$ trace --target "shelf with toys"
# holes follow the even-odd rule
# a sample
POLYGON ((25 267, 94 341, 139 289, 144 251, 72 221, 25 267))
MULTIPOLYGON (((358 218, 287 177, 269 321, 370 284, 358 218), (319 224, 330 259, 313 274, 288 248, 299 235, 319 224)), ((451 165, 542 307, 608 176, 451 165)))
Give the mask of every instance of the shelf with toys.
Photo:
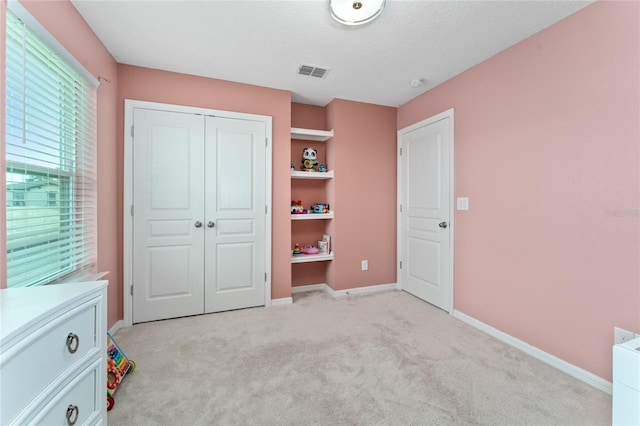
POLYGON ((328 203, 317 203, 313 205, 308 209, 305 209, 301 200, 291 200, 291 220, 305 220, 328 219, 334 219, 334 212, 330 208, 328 203))
POLYGON ((294 179, 332 179, 334 176, 334 170, 329 170, 325 172, 315 172, 301 171, 291 170, 291 178, 294 179))
POLYGON ((291 220, 309 220, 328 219, 332 219, 334 218, 334 214, 331 210, 331 212, 321 214, 317 213, 296 214, 292 214, 291 216, 291 220))
POLYGON ((292 264, 300 263, 304 263, 324 261, 329 261, 334 259, 333 252, 328 254, 308 254, 292 255, 291 260, 292 264))
POLYGON ((292 264, 299 263, 304 263, 326 261, 332 260, 334 259, 331 242, 331 236, 328 234, 323 234, 322 240, 318 241, 316 245, 309 244, 301 248, 297 243, 292 251, 291 262, 292 264))
MULTIPOLYGON (((328 220, 334 219, 334 211, 330 209, 329 202, 325 202, 331 184, 330 180, 334 178, 334 170, 329 170, 326 164, 328 144, 324 144, 333 137, 333 131, 307 129, 291 127, 292 148, 291 169, 292 197, 299 198, 311 201, 324 200, 311 205, 303 205, 302 200, 291 200, 292 243, 296 243, 291 252, 291 264, 308 264, 314 262, 332 261, 334 257, 330 243, 332 226, 328 220)), ((313 274, 316 270, 312 265, 293 267, 292 272, 294 276, 309 273, 313 274)))

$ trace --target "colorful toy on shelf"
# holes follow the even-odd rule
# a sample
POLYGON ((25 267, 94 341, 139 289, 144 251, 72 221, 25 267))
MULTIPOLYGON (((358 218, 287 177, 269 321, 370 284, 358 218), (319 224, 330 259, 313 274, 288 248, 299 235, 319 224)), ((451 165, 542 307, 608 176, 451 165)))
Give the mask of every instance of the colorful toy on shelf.
POLYGON ((320 164, 318 170, 320 172, 327 172, 327 169, 325 164, 320 164))
POLYGON ((303 164, 303 170, 308 171, 316 171, 315 169, 318 163, 317 158, 317 150, 313 148, 304 148, 303 153, 302 166, 303 164))
POLYGON ((307 213, 302 204, 302 200, 291 200, 291 214, 303 214, 307 213))
POLYGON ((311 212, 315 214, 326 214, 330 212, 329 204, 325 203, 315 203, 311 208, 311 212))
POLYGON ((114 338, 107 332, 107 411, 111 410, 115 404, 113 395, 120 384, 125 375, 134 371, 136 366, 135 362, 127 358, 124 353, 117 344, 114 338))
POLYGON ((293 254, 296 255, 301 254, 301 250, 299 244, 296 243, 294 248, 293 250, 293 254))
POLYGON ((319 253, 319 249, 316 247, 312 245, 306 245, 305 247, 301 249, 301 253, 306 254, 317 254, 319 253))

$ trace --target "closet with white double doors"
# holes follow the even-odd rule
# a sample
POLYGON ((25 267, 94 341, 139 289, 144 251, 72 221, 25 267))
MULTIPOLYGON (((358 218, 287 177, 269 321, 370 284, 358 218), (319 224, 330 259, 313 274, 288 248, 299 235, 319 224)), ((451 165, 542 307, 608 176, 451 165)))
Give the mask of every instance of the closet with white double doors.
POLYGON ((271 122, 263 119, 251 120, 133 106, 131 122, 131 237, 132 323, 148 321, 264 305, 267 299, 266 279, 269 268, 270 218, 268 206, 270 197, 270 180, 266 176, 270 166, 270 151, 271 122))

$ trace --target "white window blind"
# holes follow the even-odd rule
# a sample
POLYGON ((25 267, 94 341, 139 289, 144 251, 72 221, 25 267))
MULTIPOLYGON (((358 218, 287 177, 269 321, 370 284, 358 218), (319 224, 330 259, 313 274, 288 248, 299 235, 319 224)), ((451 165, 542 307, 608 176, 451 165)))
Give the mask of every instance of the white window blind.
POLYGON ((20 287, 46 284, 74 273, 92 268, 95 263, 96 247, 96 89, 90 82, 11 12, 7 9, 6 28, 6 144, 7 281, 8 287, 20 287))

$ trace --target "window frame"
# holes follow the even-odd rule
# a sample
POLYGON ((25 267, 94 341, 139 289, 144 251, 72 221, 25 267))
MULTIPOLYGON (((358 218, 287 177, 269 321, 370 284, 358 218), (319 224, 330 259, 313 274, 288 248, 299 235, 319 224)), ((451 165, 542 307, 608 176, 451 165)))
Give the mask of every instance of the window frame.
MULTIPOLYGON (((5 137, 5 179, 10 175, 23 175, 23 182, 27 180, 26 176, 42 176, 49 180, 42 186, 48 186, 55 180, 61 189, 57 192, 53 191, 53 205, 51 205, 51 191, 41 191, 37 203, 41 203, 44 209, 59 211, 58 227, 56 237, 44 233, 35 238, 29 237, 27 245, 13 244, 8 239, 10 221, 8 212, 9 204, 16 207, 16 202, 20 202, 25 211, 30 202, 26 187, 21 194, 23 199, 18 201, 12 196, 5 204, 6 227, 4 231, 6 244, 5 259, 5 268, 8 287, 17 287, 43 285, 68 279, 73 275, 87 273, 89 269, 94 273, 97 257, 97 180, 95 170, 96 166, 97 132, 97 95, 96 91, 99 81, 92 75, 16 0, 8 0, 7 5, 4 32, 8 31, 9 12, 14 15, 62 61, 84 79, 83 87, 88 87, 93 91, 88 98, 82 97, 83 101, 89 99, 92 103, 87 110, 85 104, 79 109, 67 107, 78 99, 77 94, 71 97, 71 102, 63 96, 55 101, 59 103, 57 111, 57 126, 65 126, 66 140, 72 142, 61 142, 65 138, 61 135, 57 158, 61 159, 59 168, 52 168, 8 159, 10 143, 5 137), (66 267, 61 267, 55 272, 28 282, 10 282, 9 266, 11 254, 21 250, 28 250, 38 245, 47 244, 60 250, 62 245, 70 242, 77 245, 78 237, 70 234, 80 232, 83 245, 85 238, 92 247, 88 248, 87 262, 78 264, 74 263, 76 252, 67 258, 72 262, 66 267), (84 144, 81 150, 65 154, 64 146, 78 147, 78 124, 79 116, 82 121, 81 131, 85 133, 86 118, 90 120, 90 134, 88 138, 90 164, 85 164, 84 144), (85 196, 85 171, 87 166, 93 168, 93 182, 85 196), (82 207, 78 210, 77 205, 85 205, 85 198, 94 204, 89 208, 82 207), (66 115, 70 110, 75 111, 81 110, 81 114, 66 115), (88 225, 85 230, 84 223, 86 217, 89 217, 88 225)), ((5 96, 6 114, 9 115, 9 88, 5 86, 5 96)), ((5 120, 4 130, 6 134, 9 127, 9 120, 5 120)), ((8 194, 8 182, 5 182, 5 189, 8 194)), ((5 65, 9 67, 5 56, 5 65)), ((4 55, 8 55, 6 48, 4 55)), ((23 102, 22 112, 25 107, 23 102)))

